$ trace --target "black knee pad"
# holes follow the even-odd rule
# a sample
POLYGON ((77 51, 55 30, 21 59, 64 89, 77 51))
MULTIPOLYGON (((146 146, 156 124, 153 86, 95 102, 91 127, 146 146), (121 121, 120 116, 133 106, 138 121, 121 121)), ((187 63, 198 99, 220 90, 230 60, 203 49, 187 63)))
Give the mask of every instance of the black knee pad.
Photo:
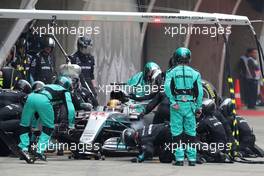
POLYGON ((51 136, 52 132, 53 134, 54 129, 52 128, 47 127, 43 126, 42 129, 43 132, 48 135, 51 136))
POLYGON ((154 153, 154 147, 152 143, 148 143, 144 145, 142 145, 141 149, 142 147, 142 153, 144 153, 145 159, 152 158, 154 153))
POLYGON ((28 127, 20 126, 19 130, 19 134, 29 133, 30 131, 30 127, 28 127))
POLYGON ((159 159, 161 163, 171 163, 173 159, 174 161, 175 158, 173 154, 172 151, 169 150, 169 151, 162 149, 159 154, 159 159))
POLYGON ((255 134, 252 133, 250 137, 250 145, 253 146, 255 145, 256 138, 255 134))

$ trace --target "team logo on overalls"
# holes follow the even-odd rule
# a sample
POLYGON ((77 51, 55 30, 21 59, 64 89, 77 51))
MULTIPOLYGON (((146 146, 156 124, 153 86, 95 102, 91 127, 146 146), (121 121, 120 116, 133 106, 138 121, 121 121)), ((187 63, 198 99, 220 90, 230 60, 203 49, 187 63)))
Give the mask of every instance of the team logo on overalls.
POLYGON ((183 102, 187 102, 187 100, 186 96, 182 96, 182 100, 183 102))

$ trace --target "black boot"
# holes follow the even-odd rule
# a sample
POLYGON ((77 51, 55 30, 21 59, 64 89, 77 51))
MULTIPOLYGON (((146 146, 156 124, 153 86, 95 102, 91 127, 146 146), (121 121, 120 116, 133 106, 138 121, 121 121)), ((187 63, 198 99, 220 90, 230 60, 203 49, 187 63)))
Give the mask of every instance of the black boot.
POLYGON ((34 164, 35 160, 35 158, 30 156, 29 152, 27 151, 23 151, 19 150, 18 152, 20 157, 20 159, 24 160, 29 164, 34 164))
POLYGON ((195 166, 196 165, 196 161, 189 161, 189 166, 195 166))
POLYGON ((173 165, 178 166, 184 166, 184 161, 175 161, 177 162, 173 163, 173 165))
POLYGON ((36 152, 34 154, 36 161, 38 159, 43 161, 47 161, 47 158, 45 154, 41 154, 36 152))

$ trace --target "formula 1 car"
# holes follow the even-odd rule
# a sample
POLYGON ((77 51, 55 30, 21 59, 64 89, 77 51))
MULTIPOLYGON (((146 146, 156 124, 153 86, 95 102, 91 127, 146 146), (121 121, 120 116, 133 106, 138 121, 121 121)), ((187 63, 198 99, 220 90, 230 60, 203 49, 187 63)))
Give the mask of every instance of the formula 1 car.
POLYGON ((69 135, 75 136, 75 139, 79 139, 79 141, 74 140, 78 146, 83 146, 76 151, 72 151, 73 155, 71 157, 75 158, 75 159, 91 157, 92 156, 96 159, 103 158, 105 154, 110 155, 116 154, 120 155, 125 154, 134 154, 138 152, 128 147, 122 142, 120 137, 123 130, 129 127, 137 128, 145 123, 151 122, 151 118, 143 121, 139 120, 138 117, 139 113, 137 112, 135 107, 141 106, 146 104, 146 102, 135 103, 128 100, 128 98, 126 102, 122 101, 127 98, 124 92, 112 92, 111 95, 116 97, 118 94, 119 99, 110 99, 110 100, 107 106, 99 106, 96 111, 92 111, 88 114, 85 112, 79 112, 76 117, 76 121, 75 130, 69 135), (76 136, 77 132, 79 134, 76 136))

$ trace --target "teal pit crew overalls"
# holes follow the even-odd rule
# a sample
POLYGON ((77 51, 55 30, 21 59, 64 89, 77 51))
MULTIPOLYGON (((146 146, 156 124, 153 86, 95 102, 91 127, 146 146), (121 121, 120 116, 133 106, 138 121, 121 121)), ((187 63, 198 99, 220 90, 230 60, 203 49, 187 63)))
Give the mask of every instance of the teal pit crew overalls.
POLYGON ((170 121, 171 131, 173 138, 174 143, 176 143, 178 147, 176 148, 175 153, 176 161, 184 161, 184 150, 183 145, 179 146, 180 142, 183 143, 182 138, 182 134, 185 133, 188 142, 183 142, 189 146, 186 148, 187 156, 190 161, 196 161, 196 148, 190 145, 194 139, 196 135, 196 125, 195 114, 196 110, 201 108, 202 102, 203 92, 200 73, 188 66, 183 64, 184 65, 179 65, 167 72, 166 76, 165 85, 165 93, 168 97, 170 101, 170 121))
POLYGON ((69 127, 72 128, 74 127, 75 110, 72 101, 71 97, 70 92, 63 87, 59 85, 55 84, 45 85, 41 91, 30 93, 23 109, 21 121, 20 120, 21 131, 19 147, 20 147, 22 151, 28 151, 28 147, 30 143, 29 138, 29 133, 31 124, 34 117, 35 113, 38 113, 40 122, 42 126, 42 131, 39 138, 37 146, 37 153, 41 154, 45 151, 47 147, 52 133, 54 128, 54 110, 53 106, 56 105, 65 103, 67 106, 69 123, 69 127))

